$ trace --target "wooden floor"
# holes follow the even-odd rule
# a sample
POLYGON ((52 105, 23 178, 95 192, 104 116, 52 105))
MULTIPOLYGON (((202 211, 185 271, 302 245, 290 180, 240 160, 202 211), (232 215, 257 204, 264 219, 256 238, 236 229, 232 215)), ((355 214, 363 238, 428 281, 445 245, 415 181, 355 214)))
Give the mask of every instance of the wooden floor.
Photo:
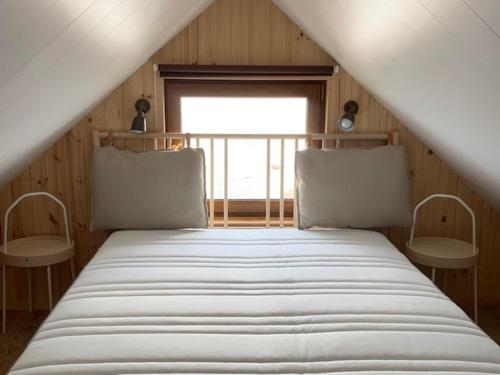
MULTIPOLYGON (((13 365, 26 346, 38 327, 47 316, 47 311, 39 311, 31 313, 22 311, 9 312, 8 319, 8 328, 5 335, 0 335, 0 374, 5 374, 9 368, 13 365)), ((488 334, 500 345, 500 307, 480 307, 480 327, 488 334)))
POLYGON ((39 326, 48 315, 48 311, 36 311, 32 313, 21 311, 9 311, 7 317, 7 331, 4 335, 0 334, 0 374, 6 374, 8 370, 15 362, 20 355, 39 326))

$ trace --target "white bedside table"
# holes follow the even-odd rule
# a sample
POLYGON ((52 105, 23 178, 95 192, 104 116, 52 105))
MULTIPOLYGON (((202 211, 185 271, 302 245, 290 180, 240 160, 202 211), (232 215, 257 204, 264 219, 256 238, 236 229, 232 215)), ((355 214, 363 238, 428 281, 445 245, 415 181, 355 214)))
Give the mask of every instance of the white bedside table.
POLYGON ((435 278, 436 268, 445 269, 459 269, 474 268, 474 319, 477 324, 478 320, 478 284, 477 267, 479 252, 476 241, 476 221, 474 213, 470 207, 462 200, 456 196, 445 194, 435 194, 428 197, 418 204, 414 211, 410 238, 406 243, 406 255, 412 262, 423 265, 428 266, 432 268, 432 281, 435 282, 435 278), (472 243, 467 242, 451 238, 439 237, 422 237, 414 238, 414 234, 418 209, 433 198, 442 198, 453 199, 457 201, 470 213, 472 220, 472 243))
POLYGON ((74 241, 72 241, 69 235, 69 229, 66 208, 62 202, 50 194, 43 192, 29 193, 20 197, 7 209, 4 219, 5 226, 4 227, 3 244, 0 248, 0 263, 2 267, 2 332, 5 333, 6 327, 6 266, 27 268, 28 272, 28 282, 29 310, 32 311, 31 267, 47 267, 49 307, 52 310, 52 297, 51 266, 66 261, 70 261, 71 273, 72 278, 74 281, 74 267, 73 258, 75 250, 74 241), (65 236, 50 235, 32 236, 22 238, 7 242, 8 224, 9 214, 14 207, 24 199, 32 196, 46 196, 57 202, 61 207, 63 211, 65 228, 65 236))

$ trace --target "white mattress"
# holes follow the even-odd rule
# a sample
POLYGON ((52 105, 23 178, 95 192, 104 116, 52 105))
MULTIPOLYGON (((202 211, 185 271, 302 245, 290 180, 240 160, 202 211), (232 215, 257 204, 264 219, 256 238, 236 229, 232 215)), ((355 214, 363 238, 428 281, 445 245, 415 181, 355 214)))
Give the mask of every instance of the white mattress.
POLYGON ((137 231, 116 232, 109 238, 46 320, 12 370, 12 374, 143 374, 162 373, 185 374, 417 374, 428 373, 449 374, 500 374, 500 348, 383 237, 376 232, 348 230, 310 232, 283 229, 275 230, 137 231))

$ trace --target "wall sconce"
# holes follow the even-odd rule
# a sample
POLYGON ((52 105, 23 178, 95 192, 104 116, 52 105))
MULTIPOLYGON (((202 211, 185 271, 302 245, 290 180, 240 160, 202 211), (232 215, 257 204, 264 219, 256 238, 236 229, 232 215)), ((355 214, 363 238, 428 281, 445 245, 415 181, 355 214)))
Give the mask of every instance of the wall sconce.
POLYGON ((146 127, 146 122, 145 115, 150 109, 150 104, 148 100, 144 98, 140 98, 135 103, 135 108, 138 114, 134 117, 130 131, 134 133, 145 133, 147 128, 146 127))
POLYGON ((338 121, 338 128, 343 132, 350 132, 354 129, 355 121, 355 116, 358 112, 359 106, 356 101, 350 100, 345 103, 344 108, 345 113, 338 121))

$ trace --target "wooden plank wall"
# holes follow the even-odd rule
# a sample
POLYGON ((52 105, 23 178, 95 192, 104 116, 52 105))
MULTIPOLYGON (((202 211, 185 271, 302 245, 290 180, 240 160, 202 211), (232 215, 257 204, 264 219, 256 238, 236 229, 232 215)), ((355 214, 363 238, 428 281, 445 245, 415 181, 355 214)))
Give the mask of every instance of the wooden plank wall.
MULTIPOLYGON (((128 130, 134 114, 134 103, 140 96, 152 100, 152 109, 147 116, 149 130, 163 130, 161 81, 157 79, 158 105, 156 109, 152 63, 207 64, 250 64, 315 65, 331 64, 335 61, 313 42, 269 0, 218 0, 153 56, 110 95, 79 122, 63 137, 0 193, 0 213, 4 211, 13 199, 26 192, 44 190, 59 196, 67 205, 70 217, 72 235, 77 245, 77 269, 84 267, 105 238, 106 233, 89 231, 89 202, 90 198, 89 169, 92 150, 91 131, 95 128, 105 130, 128 130)), ((382 132, 398 130, 403 144, 408 148, 414 203, 431 193, 442 192, 457 194, 471 204, 479 219, 479 245, 482 252, 480 262, 480 296, 482 302, 497 302, 500 296, 499 281, 500 255, 495 247, 500 243, 500 215, 472 191, 430 150, 417 139, 342 68, 340 73, 329 81, 328 108, 328 130, 336 131, 336 121, 346 100, 355 99, 360 105, 356 128, 356 132, 382 132)), ((31 201, 22 204, 14 214, 8 236, 13 237, 41 233, 56 233, 62 230, 61 216, 56 206, 44 201, 31 201)), ((469 218, 453 204, 437 202, 422 212, 422 224, 418 229, 419 233, 453 236, 464 239, 469 239, 469 218)), ((8 269, 8 304, 11 309, 27 308, 26 273, 22 270, 8 269)), ((471 272, 458 271, 451 274, 449 280, 449 295, 456 300, 471 300, 471 272)), ((34 274, 34 308, 47 308, 46 278, 42 269, 34 274)), ((61 264, 54 269, 54 296, 59 298, 69 283, 69 267, 61 264)), ((408 229, 392 228, 383 231, 400 249, 408 236, 408 229)))

